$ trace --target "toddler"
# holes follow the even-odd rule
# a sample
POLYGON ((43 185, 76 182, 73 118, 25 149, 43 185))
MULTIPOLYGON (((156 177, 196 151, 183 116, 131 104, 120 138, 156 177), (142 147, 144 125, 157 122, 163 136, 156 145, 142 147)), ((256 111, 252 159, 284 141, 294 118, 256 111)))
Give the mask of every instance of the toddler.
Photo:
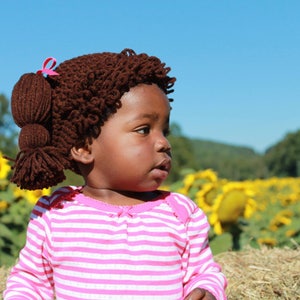
POLYGON ((68 186, 57 189, 52 195, 39 199, 31 214, 25 247, 21 250, 19 260, 10 273, 4 295, 4 300, 17 299, 101 299, 170 300, 225 299, 226 280, 218 264, 214 262, 208 241, 209 225, 203 211, 184 195, 158 190, 171 170, 171 147, 167 139, 171 106, 169 97, 176 78, 168 76, 170 69, 156 57, 136 53, 128 48, 119 53, 108 52, 84 55, 65 61, 55 68, 56 59, 48 58, 44 63, 43 68, 36 73, 24 74, 15 85, 12 95, 12 112, 15 122, 21 129, 19 140, 20 150, 14 163, 12 181, 22 188, 34 190, 55 186, 64 180, 64 170, 69 169, 81 175, 84 180, 83 186, 68 186))

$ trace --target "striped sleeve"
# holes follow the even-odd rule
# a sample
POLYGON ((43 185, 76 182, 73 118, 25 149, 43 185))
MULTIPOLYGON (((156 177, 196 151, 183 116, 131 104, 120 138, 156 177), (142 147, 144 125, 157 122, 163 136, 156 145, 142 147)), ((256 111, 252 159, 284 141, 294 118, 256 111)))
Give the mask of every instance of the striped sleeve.
POLYGON ((42 218, 31 219, 28 226, 26 245, 21 251, 18 263, 13 268, 11 273, 7 281, 7 287, 4 293, 4 300, 21 299, 53 299, 53 282, 51 266, 47 262, 47 251, 43 246, 46 237, 45 234, 45 225, 42 218))
POLYGON ((18 262, 12 269, 10 276, 8 277, 6 289, 3 295, 5 300, 15 300, 20 299, 24 300, 29 299, 41 300, 48 299, 53 299, 54 295, 53 290, 54 285, 51 266, 49 264, 47 245, 47 237, 50 236, 49 231, 50 233, 49 225, 42 216, 51 206, 56 204, 56 200, 60 198, 71 191, 70 187, 60 189, 53 193, 51 197, 41 197, 31 213, 31 218, 27 230, 27 235, 25 247, 21 250, 18 262))
POLYGON ((183 258, 185 268, 184 285, 184 294, 187 295, 193 290, 197 288, 201 288, 207 290, 219 300, 223 300, 227 299, 225 292, 227 281, 224 275, 221 271, 221 267, 214 261, 208 240, 208 234, 210 227, 206 216, 201 209, 194 205, 193 211, 187 221, 188 244, 184 253, 183 258))

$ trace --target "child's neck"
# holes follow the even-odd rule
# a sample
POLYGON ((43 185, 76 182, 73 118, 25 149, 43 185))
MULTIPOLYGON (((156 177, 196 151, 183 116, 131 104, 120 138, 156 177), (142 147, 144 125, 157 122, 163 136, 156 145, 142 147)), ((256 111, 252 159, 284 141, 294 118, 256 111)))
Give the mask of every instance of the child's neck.
POLYGON ((125 191, 121 191, 102 188, 97 188, 85 185, 82 190, 83 194, 89 197, 109 204, 121 206, 130 206, 140 204, 149 201, 153 200, 158 197, 160 191, 139 192, 125 191))

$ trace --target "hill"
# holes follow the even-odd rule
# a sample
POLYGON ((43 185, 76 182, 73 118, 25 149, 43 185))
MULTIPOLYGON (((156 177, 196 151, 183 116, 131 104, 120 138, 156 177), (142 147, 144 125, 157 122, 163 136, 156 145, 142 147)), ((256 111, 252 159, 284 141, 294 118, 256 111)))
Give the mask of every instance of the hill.
POLYGON ((195 139, 190 139, 193 151, 193 155, 195 158, 195 164, 198 169, 205 169, 210 168, 217 172, 220 177, 227 178, 233 180, 238 180, 258 178, 265 177, 266 173, 266 168, 263 161, 263 155, 257 153, 252 149, 247 147, 237 146, 206 140, 195 139))

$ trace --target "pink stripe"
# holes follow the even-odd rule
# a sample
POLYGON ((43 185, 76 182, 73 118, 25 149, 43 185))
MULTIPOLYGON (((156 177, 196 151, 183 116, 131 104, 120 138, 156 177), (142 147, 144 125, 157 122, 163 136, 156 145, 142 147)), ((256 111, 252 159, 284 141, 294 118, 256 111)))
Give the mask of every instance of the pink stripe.
MULTIPOLYGON (((115 263, 111 265, 107 263, 102 265, 101 268, 96 266, 92 267, 87 267, 85 263, 81 262, 82 267, 77 265, 76 267, 69 265, 63 264, 65 265, 60 265, 60 272, 70 271, 75 272, 93 274, 103 275, 108 274, 114 275, 117 274, 124 274, 126 271, 126 274, 136 276, 141 276, 141 270, 144 266, 140 265, 140 268, 133 269, 131 266, 119 264, 120 263, 115 263), (112 268, 112 267, 112 266, 116 268, 112 268)), ((161 273, 166 276, 174 276, 174 272, 177 270, 177 266, 178 265, 174 264, 168 267, 168 269, 160 270, 147 270, 142 272, 148 276, 157 276, 161 273)))

